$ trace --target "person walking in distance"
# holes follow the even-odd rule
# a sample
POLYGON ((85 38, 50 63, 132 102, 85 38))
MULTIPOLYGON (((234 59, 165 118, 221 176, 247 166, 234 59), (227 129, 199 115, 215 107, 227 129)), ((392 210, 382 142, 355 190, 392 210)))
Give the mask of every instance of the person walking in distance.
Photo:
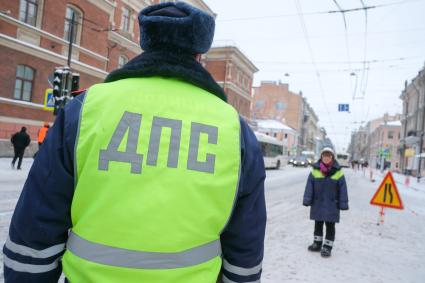
POLYGON ((69 282, 133 283, 137 282, 170 283, 261 282, 266 216, 264 192, 265 169, 262 154, 255 136, 249 126, 227 102, 225 93, 199 61, 202 54, 208 51, 212 43, 215 23, 212 16, 184 2, 178 1, 150 6, 142 10, 138 17, 140 28, 140 43, 144 52, 108 75, 104 83, 94 85, 71 101, 60 111, 35 160, 13 215, 8 238, 3 250, 5 283, 31 282, 56 283, 62 271, 69 282))
POLYGON ((13 146, 14 150, 14 155, 13 159, 11 163, 12 168, 14 168, 16 160, 18 159, 17 171, 18 170, 20 170, 25 149, 29 145, 31 141, 30 137, 26 132, 26 127, 22 127, 20 131, 14 134, 11 138, 11 142, 13 146))
POLYGON ((44 122, 44 124, 42 128, 38 131, 38 136, 37 140, 39 148, 43 142, 50 127, 50 126, 48 122, 44 122))
POLYGON ((313 169, 308 178, 304 194, 303 201, 303 206, 311 206, 310 211, 310 219, 315 221, 314 234, 314 243, 308 247, 308 250, 314 252, 321 252, 321 257, 330 257, 335 237, 335 223, 338 223, 340 219, 340 210, 348 210, 348 197, 346 181, 342 170, 335 158, 334 150, 330 147, 324 147, 321 152, 321 156, 319 161, 313 165, 313 169), (325 222, 326 228, 326 235, 324 243, 323 241, 323 226, 325 222))

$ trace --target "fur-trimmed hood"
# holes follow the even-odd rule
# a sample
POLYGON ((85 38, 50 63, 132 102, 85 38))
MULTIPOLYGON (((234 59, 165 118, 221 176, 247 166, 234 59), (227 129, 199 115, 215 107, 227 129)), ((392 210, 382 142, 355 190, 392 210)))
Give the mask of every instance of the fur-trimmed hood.
POLYGON ((164 51, 149 51, 136 56, 120 69, 115 70, 108 75, 105 80, 106 83, 122 79, 136 77, 151 77, 156 76, 177 78, 192 84, 205 90, 215 95, 224 101, 227 101, 227 97, 223 90, 215 81, 207 70, 205 70, 199 62, 195 60, 194 56, 184 53, 172 53, 164 51))

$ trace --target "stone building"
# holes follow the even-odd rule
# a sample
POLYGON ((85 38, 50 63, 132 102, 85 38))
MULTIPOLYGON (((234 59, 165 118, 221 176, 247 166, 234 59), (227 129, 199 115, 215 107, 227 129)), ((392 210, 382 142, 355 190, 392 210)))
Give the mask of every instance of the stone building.
POLYGON ((419 167, 421 168, 421 176, 425 175, 425 162, 424 153, 425 113, 425 65, 414 79, 409 83, 405 81, 405 87, 400 97, 403 105, 403 110, 401 120, 401 139, 399 149, 401 156, 401 169, 405 172, 417 175, 419 167), (418 158, 423 154, 422 158, 418 158), (419 160, 421 160, 421 164, 419 164, 419 160))

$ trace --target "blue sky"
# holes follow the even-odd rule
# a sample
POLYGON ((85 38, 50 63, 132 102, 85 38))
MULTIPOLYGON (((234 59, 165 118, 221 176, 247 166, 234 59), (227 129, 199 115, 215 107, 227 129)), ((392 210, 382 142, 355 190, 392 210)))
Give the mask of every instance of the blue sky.
POLYGON ((204 0, 217 15, 216 22, 215 44, 219 45, 229 43, 238 46, 260 70, 254 77, 254 85, 258 85, 261 80, 279 80, 289 84, 291 90, 295 92, 301 91, 320 118, 319 124, 325 127, 338 150, 342 150, 348 146, 351 131, 358 128, 360 124, 381 116, 386 112, 390 114, 401 113, 402 107, 400 96, 405 80, 411 81, 423 67, 425 62, 425 0, 292 0, 234 1, 216 0, 204 0), (377 6, 367 10, 367 24, 364 10, 344 13, 346 24, 341 13, 327 13, 338 9, 337 4, 344 10, 363 7, 362 2, 366 7, 377 6), (338 103, 349 103, 351 112, 338 113, 338 103))

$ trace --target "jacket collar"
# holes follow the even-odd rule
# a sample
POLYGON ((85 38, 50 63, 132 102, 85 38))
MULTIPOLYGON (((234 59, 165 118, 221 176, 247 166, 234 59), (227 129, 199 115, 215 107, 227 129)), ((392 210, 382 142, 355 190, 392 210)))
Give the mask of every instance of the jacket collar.
POLYGON ((183 53, 174 54, 169 52, 159 51, 148 51, 136 56, 120 69, 114 70, 106 77, 105 82, 111 82, 127 78, 142 77, 150 77, 157 76, 177 78, 199 87, 215 95, 224 101, 228 101, 226 95, 221 87, 217 84, 208 71, 204 69, 200 63, 196 61, 192 55, 183 53))
MULTIPOLYGON (((339 170, 341 169, 341 167, 337 161, 335 160, 333 160, 333 162, 332 166, 329 170, 329 176, 331 176, 339 170)), ((313 168, 319 170, 320 170, 320 159, 315 163, 313 164, 313 168)))

